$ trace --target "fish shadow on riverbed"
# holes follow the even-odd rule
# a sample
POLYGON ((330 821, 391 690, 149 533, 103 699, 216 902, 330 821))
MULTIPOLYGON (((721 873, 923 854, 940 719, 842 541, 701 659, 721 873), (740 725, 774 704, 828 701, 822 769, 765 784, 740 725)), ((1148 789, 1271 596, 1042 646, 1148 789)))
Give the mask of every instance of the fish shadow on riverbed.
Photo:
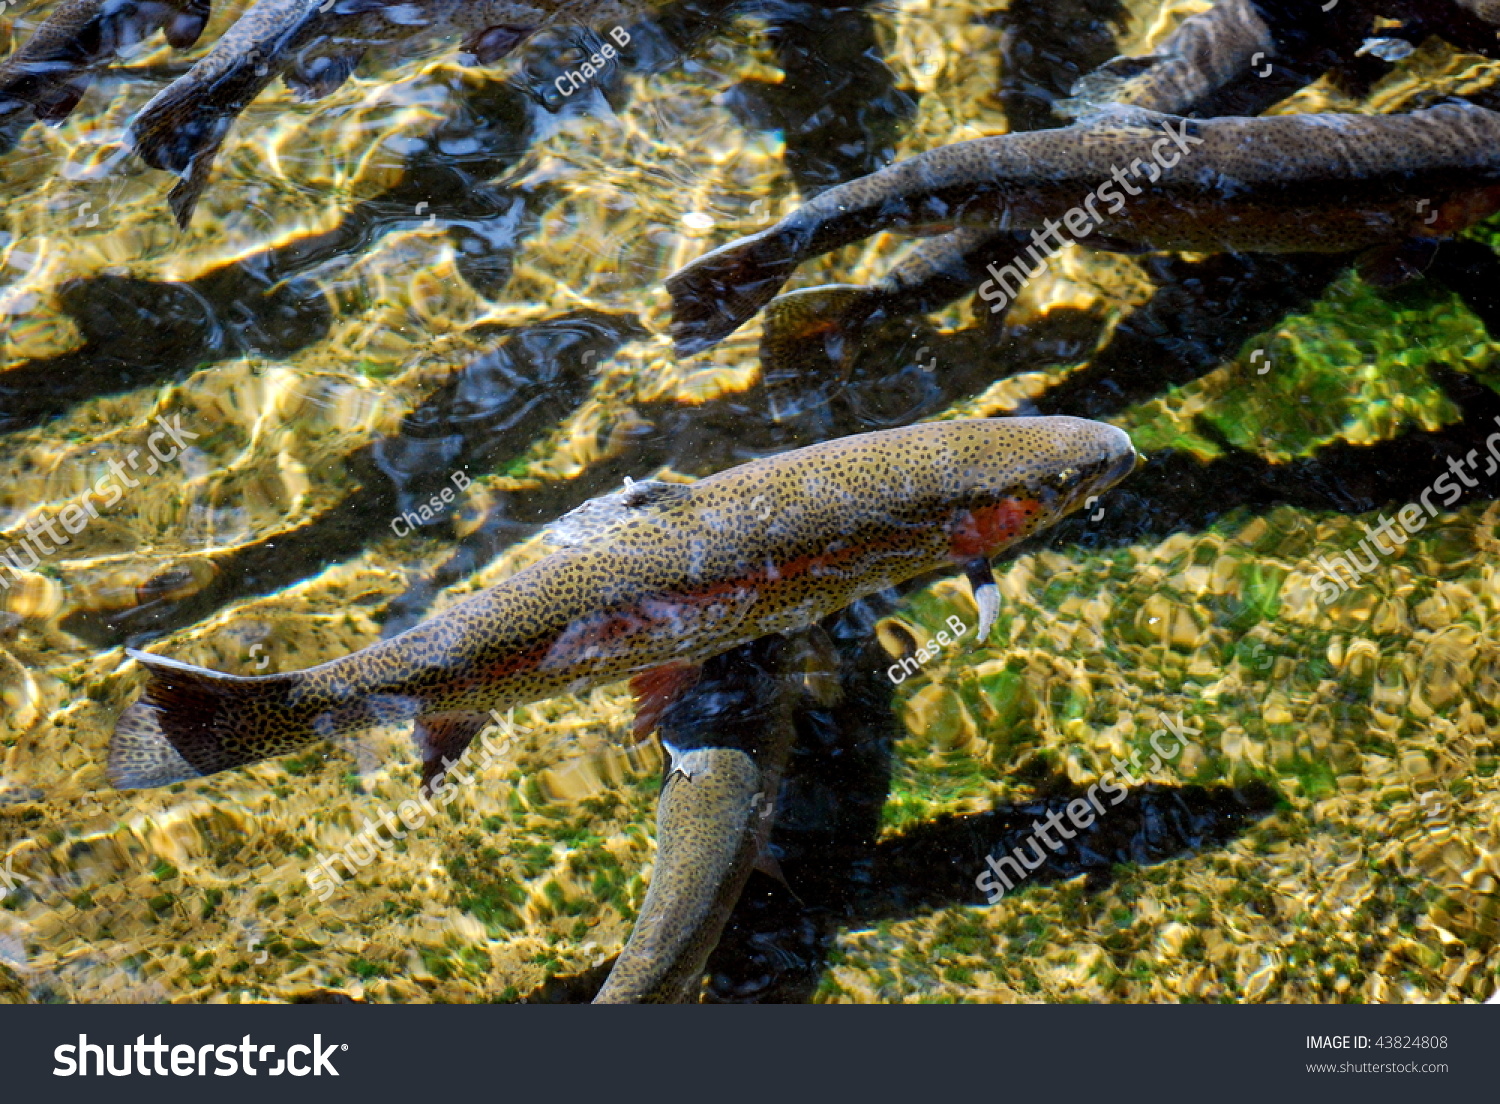
MULTIPOLYGON (((821 626, 834 645, 842 696, 836 704, 823 706, 807 695, 795 713, 796 741, 779 796, 770 846, 786 881, 756 871, 752 875, 707 966, 707 1002, 806 1002, 815 994, 839 933, 955 906, 988 903, 974 880, 987 869, 985 856, 1011 850, 1033 835, 1033 824, 1086 791, 1048 773, 1033 759, 1025 780, 1037 795, 1032 800, 972 815, 944 816, 881 840, 880 829, 894 768, 894 743, 906 734, 893 708, 896 690, 886 671, 892 659, 876 637, 875 623, 895 609, 895 594, 889 593, 857 603, 821 626)), ((1269 785, 1255 782, 1243 788, 1139 785, 1058 851, 1050 851, 1013 894, 1044 892, 1047 885, 1085 874, 1088 893, 1105 888, 1119 864, 1153 865, 1226 845, 1276 808, 1279 799, 1269 785)), ((531 1004, 589 1001, 609 972, 611 961, 581 974, 550 979, 525 999, 531 1004)))

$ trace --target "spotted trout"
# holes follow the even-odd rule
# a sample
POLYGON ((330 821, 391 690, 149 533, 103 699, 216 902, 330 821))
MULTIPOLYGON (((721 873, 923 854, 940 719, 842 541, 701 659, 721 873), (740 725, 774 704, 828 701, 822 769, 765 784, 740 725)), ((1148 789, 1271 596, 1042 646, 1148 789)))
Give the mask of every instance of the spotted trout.
MULTIPOLYGON (((0 64, 0 121, 11 122, 16 112, 29 109, 36 119, 56 125, 69 115, 87 89, 94 71, 114 58, 127 54, 161 28, 169 44, 180 49, 195 44, 210 16, 210 0, 62 0, 28 40, 0 64)), ((17 133, 25 127, 6 127, 8 132, 17 133)))
POLYGON ((1010 294, 1068 239, 1105 249, 1270 252, 1345 252, 1451 235, 1500 208, 1500 114, 1467 104, 1449 103, 1408 114, 1384 116, 1317 114, 1192 120, 1129 107, 1104 111, 1070 127, 983 138, 941 147, 823 192, 770 228, 720 247, 690 263, 666 280, 673 307, 672 331, 679 356, 703 351, 734 331, 774 297, 800 263, 883 230, 934 234, 959 226, 1032 231, 1031 264, 1018 260, 980 288, 980 297, 993 301, 1010 294))
POLYGON ((169 195, 169 204, 179 227, 188 225, 221 143, 237 115, 280 75, 299 100, 313 100, 340 88, 367 53, 416 52, 454 38, 461 38, 463 52, 483 66, 497 61, 546 24, 591 26, 611 18, 622 19, 640 9, 629 0, 257 0, 194 67, 145 105, 130 126, 130 140, 136 152, 152 167, 172 172, 182 178, 169 195))
POLYGON ((940 568, 959 566, 968 574, 981 614, 980 637, 994 622, 1000 600, 988 560, 1017 541, 1050 525, 1131 472, 1137 457, 1125 432, 1105 424, 1067 417, 951 420, 857 435, 752 461, 690 484, 640 483, 586 504, 557 522, 550 537, 558 549, 509 579, 397 636, 304 671, 249 677, 231 675, 132 650, 150 674, 142 696, 120 716, 109 750, 108 776, 119 789, 159 786, 234 768, 374 725, 412 718, 427 789, 485 725, 487 712, 631 677, 641 703, 636 726, 643 735, 701 661, 767 635, 801 629, 865 596, 940 568))
POLYGON ((822 632, 816 628, 792 638, 769 636, 705 661, 699 682, 676 699, 662 714, 659 734, 668 759, 658 804, 655 859, 647 892, 631 934, 593 1003, 677 1003, 696 1000, 703 970, 755 866, 772 869, 766 850, 783 770, 795 737, 794 709, 800 700, 803 680, 798 671, 797 654, 815 651, 807 645, 822 632))

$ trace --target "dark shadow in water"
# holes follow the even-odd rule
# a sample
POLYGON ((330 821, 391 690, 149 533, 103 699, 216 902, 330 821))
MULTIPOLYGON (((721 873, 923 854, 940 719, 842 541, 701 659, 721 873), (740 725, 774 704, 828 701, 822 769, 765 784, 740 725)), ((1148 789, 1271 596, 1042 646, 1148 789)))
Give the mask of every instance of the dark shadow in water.
MULTIPOLYGON (((887 673, 892 658, 875 638, 875 623, 895 608, 895 591, 858 603, 822 624, 835 646, 842 699, 830 708, 805 695, 795 714, 797 739, 778 799, 771 845, 787 883, 754 872, 709 963, 707 1000, 718 1002, 804 1002, 813 996, 825 968, 828 952, 841 931, 954 906, 988 903, 974 880, 987 869, 986 855, 1011 850, 1033 835, 1034 822, 1086 793, 1057 776, 1028 778, 1038 794, 1033 800, 975 815, 941 817, 880 841, 881 816, 891 784, 893 745, 905 733, 892 708, 896 690, 887 673)), ((1119 864, 1156 864, 1225 845, 1274 808, 1278 800, 1269 786, 1257 783, 1244 788, 1146 785, 1132 788, 1091 825, 1044 858, 1017 893, 1087 873, 1091 890, 1103 887, 1119 864)), ((590 1001, 610 970, 608 962, 583 974, 551 979, 525 999, 533 1004, 590 1001)))
MULTIPOLYGON (((77 324, 86 343, 72 352, 25 362, 0 373, 0 433, 37 426, 86 400, 177 380, 218 361, 252 355, 283 359, 326 336, 333 321, 326 294, 313 279, 323 267, 337 265, 368 250, 386 233, 435 219, 447 228, 460 272, 482 295, 495 296, 509 279, 515 244, 535 230, 533 212, 553 201, 545 190, 497 187, 488 183, 516 165, 529 149, 540 119, 546 118, 547 54, 539 49, 534 63, 522 65, 513 80, 497 80, 477 71, 442 71, 451 113, 430 134, 415 138, 398 184, 379 195, 353 204, 332 230, 297 237, 186 282, 154 281, 130 277, 98 276, 71 281, 59 289, 60 307, 77 324)), ((659 18, 680 39, 691 44, 714 32, 727 17, 727 5, 701 2, 671 6, 659 18)), ((587 109, 583 97, 547 106, 569 113, 587 109)), ((642 41, 661 40, 652 23, 638 29, 642 41)))
MULTIPOLYGON (((358 482, 354 490, 328 510, 294 530, 279 531, 222 553, 214 562, 215 574, 205 587, 188 595, 150 600, 126 610, 78 608, 61 622, 64 629, 100 647, 143 640, 196 622, 231 601, 276 590, 304 579, 328 564, 357 555, 371 543, 431 527, 443 535, 452 536, 445 523, 461 497, 456 471, 470 479, 520 456, 536 438, 574 410, 590 394, 597 364, 640 332, 634 318, 584 311, 506 333, 495 349, 459 368, 404 420, 399 434, 377 440, 344 459, 358 482)), ((329 472, 332 482, 344 478, 329 472)))
POLYGON ((873 172, 893 161, 901 130, 915 113, 916 105, 910 93, 896 87, 894 75, 885 64, 870 15, 857 5, 827 7, 784 0, 766 0, 755 8, 766 20, 776 60, 784 75, 781 81, 744 80, 725 96, 726 105, 746 128, 783 131, 786 165, 804 199, 845 181, 873 172))
POLYGON ((522 232, 519 200, 483 183, 515 163, 529 146, 535 104, 520 91, 502 82, 451 76, 454 112, 407 161, 400 183, 379 196, 355 204, 333 230, 293 239, 278 247, 247 256, 188 282, 162 282, 119 276, 95 276, 72 281, 59 290, 62 310, 77 323, 86 343, 79 350, 20 364, 0 375, 0 431, 31 428, 92 397, 157 385, 222 360, 251 355, 286 357, 326 336, 333 319, 324 291, 303 274, 366 250, 387 231, 420 223, 430 214, 456 224, 451 233, 483 233, 489 250, 508 249, 522 232))
MULTIPOLYGON (((890 609, 889 598, 860 604, 826 623, 838 647, 844 700, 831 709, 805 705, 798 715, 798 739, 778 803, 772 844, 787 880, 786 886, 754 874, 709 965, 708 1000, 724 1002, 800 1002, 811 998, 822 975, 828 951, 840 931, 959 904, 984 904, 986 896, 974 885, 992 849, 1013 847, 1032 832, 1032 820, 1080 795, 1052 780, 1042 780, 1048 792, 1034 801, 973 816, 946 817, 877 843, 891 776, 893 742, 904 734, 892 708, 895 689, 886 671, 892 659, 876 641, 873 622, 890 609)), ((1267 787, 1254 787, 1238 795, 1226 788, 1144 786, 1134 790, 1062 851, 1049 853, 1027 883, 1041 885, 1088 872, 1099 885, 1117 863, 1157 863, 1226 843, 1275 804, 1267 787)))
MULTIPOLYGON (((1104 517, 1096 522, 1077 514, 1060 523, 1040 539, 1061 545, 1095 547, 1127 545, 1177 532, 1199 532, 1231 509, 1248 508, 1262 514, 1278 504, 1350 514, 1393 509, 1418 500, 1440 475, 1450 471, 1449 462, 1476 453, 1478 465, 1464 470, 1473 487, 1449 477, 1462 494, 1450 503, 1441 491, 1430 499, 1441 511, 1500 498, 1500 469, 1486 477, 1488 437, 1500 431, 1500 394, 1469 376, 1436 366, 1428 367, 1434 379, 1461 410, 1463 420, 1431 432, 1414 431, 1366 446, 1332 441, 1313 456, 1278 465, 1219 440, 1226 454, 1208 463, 1186 454, 1164 451, 1151 456, 1146 466, 1110 492, 1104 517)), ((1214 437, 1212 427, 1200 423, 1198 431, 1214 437)))
POLYGON ((307 280, 272 284, 247 272, 239 274, 235 290, 226 298, 226 271, 192 282, 156 282, 132 277, 107 275, 68 281, 58 291, 60 308, 77 326, 86 343, 74 351, 24 362, 0 373, 0 433, 34 427, 93 397, 125 392, 183 378, 206 363, 257 353, 270 357, 284 357, 325 335, 333 319, 322 290, 307 280))
POLYGON ((1129 14, 1118 0, 1013 0, 1006 9, 992 13, 986 21, 1004 28, 999 56, 999 99, 1012 132, 1057 127, 1069 122, 1053 112, 1052 103, 1068 96, 1079 78, 1119 54, 1115 33, 1125 28, 1129 14))
POLYGON ((1306 309, 1350 262, 1348 256, 1321 254, 1285 255, 1218 254, 1195 261, 1171 255, 1157 255, 1144 259, 1147 271, 1159 285, 1149 301, 1123 319, 1107 345, 1092 357, 1086 367, 1060 382, 1036 400, 1036 413, 1105 418, 1213 371, 1236 354, 1247 340, 1270 329, 1289 313, 1306 309))

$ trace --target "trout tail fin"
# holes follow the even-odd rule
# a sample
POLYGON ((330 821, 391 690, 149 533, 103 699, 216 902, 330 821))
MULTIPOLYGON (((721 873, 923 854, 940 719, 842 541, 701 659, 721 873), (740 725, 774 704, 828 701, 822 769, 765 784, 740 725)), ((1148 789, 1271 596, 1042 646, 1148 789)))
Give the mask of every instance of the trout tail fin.
POLYGON ((211 54, 149 101, 129 124, 128 139, 135 152, 151 167, 174 173, 181 178, 168 197, 175 218, 180 228, 187 226, 223 141, 237 115, 276 78, 282 66, 265 64, 252 49, 221 63, 216 54, 226 45, 222 40, 211 54))
POLYGON ((666 286, 672 301, 672 320, 670 331, 679 357, 689 356, 713 346, 748 320, 775 296, 804 257, 803 235, 792 230, 783 222, 753 235, 731 242, 696 259, 667 279, 666 286))
POLYGON ((776 297, 766 309, 761 348, 762 363, 767 378, 804 376, 809 344, 821 345, 828 361, 838 366, 841 378, 848 379, 861 332, 889 297, 878 287, 855 285, 823 285, 798 290, 776 297))
POLYGON ((107 768, 109 779, 117 789, 149 788, 189 780, 295 750, 323 736, 304 713, 292 706, 292 695, 300 677, 298 673, 257 677, 234 676, 129 649, 129 654, 149 669, 150 677, 140 698, 121 714, 110 743, 107 768))
POLYGON ((180 81, 166 89, 143 108, 130 127, 129 136, 136 153, 151 167, 172 172, 181 178, 169 194, 169 205, 179 228, 186 228, 208 179, 209 172, 234 116, 197 103, 191 90, 182 90, 180 81))

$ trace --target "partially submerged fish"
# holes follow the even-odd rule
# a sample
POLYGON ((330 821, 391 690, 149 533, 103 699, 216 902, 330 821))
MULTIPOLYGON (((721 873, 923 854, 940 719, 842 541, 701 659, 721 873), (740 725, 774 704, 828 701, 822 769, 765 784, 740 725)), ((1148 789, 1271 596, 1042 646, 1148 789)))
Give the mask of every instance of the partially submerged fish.
MULTIPOLYGON (((54 125, 66 118, 86 91, 95 70, 117 56, 126 54, 161 28, 171 46, 181 49, 195 44, 210 16, 210 0, 62 0, 27 42, 0 63, 0 121, 9 122, 15 112, 29 109, 37 119, 54 125)), ((6 127, 7 132, 18 134, 21 128, 6 127)))
POLYGON ((772 227, 715 249, 666 280, 673 303, 673 332, 679 356, 701 352, 732 332, 770 301, 800 263, 883 230, 932 233, 958 226, 1037 231, 1044 253, 1028 248, 1037 263, 1062 240, 1063 219, 1073 240, 1107 249, 1272 252, 1340 252, 1452 235, 1500 207, 1500 114, 1467 104, 1451 103, 1406 115, 1300 115, 1192 120, 1127 107, 1101 113, 1071 127, 995 136, 938 148, 822 193, 772 227))
POLYGON ((1005 266, 1024 253, 1028 244, 1023 234, 964 226, 950 233, 923 240, 874 285, 833 284, 802 288, 776 296, 766 307, 759 353, 765 385, 773 393, 802 390, 808 383, 806 341, 821 342, 826 356, 839 367, 840 379, 849 380, 862 329, 886 318, 934 311, 972 291, 985 275, 987 265, 1005 266))
POLYGON ((1252 70, 1251 58, 1278 57, 1278 44, 1253 0, 1220 0, 1212 8, 1186 18, 1150 56, 1116 58, 1081 78, 1072 91, 1076 100, 1059 103, 1061 111, 1080 103, 1090 109, 1112 102, 1167 113, 1185 113, 1222 86, 1252 70))
POLYGON ((661 741, 669 759, 658 805, 655 860, 647 893, 632 931, 594 1003, 676 1003, 695 1000, 703 969, 754 867, 768 865, 766 849, 783 769, 795 736, 793 709, 802 681, 795 678, 797 649, 782 637, 767 637, 706 661, 700 682, 672 704, 661 719, 661 741))
POLYGON ((485 66, 498 60, 546 24, 567 23, 590 25, 637 10, 626 0, 257 0, 193 68, 150 101, 131 123, 130 138, 137 153, 151 166, 180 176, 168 199, 178 226, 188 225, 218 149, 235 117, 280 75, 299 98, 310 101, 340 88, 367 53, 399 47, 405 51, 419 51, 436 41, 461 37, 463 50, 485 66))
POLYGON ((1126 434, 1113 427, 1072 417, 950 420, 848 437, 750 462, 691 484, 637 483, 568 514, 553 531, 559 550, 488 590, 396 637, 307 670, 257 677, 230 675, 131 650, 150 673, 143 695, 120 716, 109 750, 109 778, 119 789, 159 786, 241 766, 376 724, 415 718, 414 737, 424 760, 423 784, 430 788, 485 724, 488 711, 636 676, 638 732, 650 732, 661 709, 702 661, 753 639, 806 627, 868 594, 955 564, 967 571, 981 612, 980 638, 994 622, 999 601, 988 558, 1072 511, 1131 472, 1137 457, 1126 434))

